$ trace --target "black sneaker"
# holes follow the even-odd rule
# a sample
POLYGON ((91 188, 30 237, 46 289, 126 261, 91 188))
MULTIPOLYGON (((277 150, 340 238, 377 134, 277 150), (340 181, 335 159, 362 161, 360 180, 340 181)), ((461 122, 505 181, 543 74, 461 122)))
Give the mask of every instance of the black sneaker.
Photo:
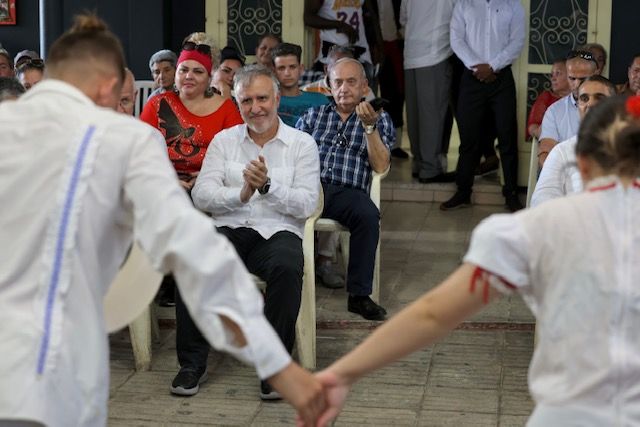
POLYGON ((354 296, 350 295, 348 298, 348 311, 360 315, 368 320, 376 320, 380 321, 384 320, 387 313, 385 309, 376 303, 368 296, 354 296))
POLYGON ((199 390, 199 385, 207 380, 208 376, 206 368, 201 370, 197 370, 193 368, 182 368, 176 376, 173 381, 170 388, 171 393, 182 396, 194 396, 199 390))
POLYGON ((470 195, 459 191, 457 191, 450 199, 444 202, 440 205, 440 209, 444 211, 458 209, 471 206, 470 195))
POLYGON ((505 203, 508 210, 513 213, 524 208, 517 194, 513 194, 511 195, 505 196, 505 203))
POLYGON ((410 156, 405 151, 398 147, 391 149, 391 153, 392 157, 403 159, 406 159, 410 156))
POLYGON ((281 400, 282 398, 281 394, 273 389, 267 381, 260 381, 260 396, 261 400, 266 401, 270 401, 281 400))

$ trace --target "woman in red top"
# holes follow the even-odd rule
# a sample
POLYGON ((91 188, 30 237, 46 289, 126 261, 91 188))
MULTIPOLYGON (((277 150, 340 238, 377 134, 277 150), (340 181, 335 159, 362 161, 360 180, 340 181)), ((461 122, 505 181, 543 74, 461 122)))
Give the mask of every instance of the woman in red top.
POLYGON ((554 62, 551 73, 551 91, 544 91, 538 96, 530 111, 527 123, 527 129, 526 140, 533 136, 539 139, 542 121, 547 108, 561 98, 568 95, 570 92, 566 70, 565 60, 561 59, 554 62))
POLYGON ((208 145, 219 131, 243 123, 242 119, 234 103, 229 99, 224 98, 210 88, 212 70, 216 62, 211 43, 205 43, 206 37, 204 33, 193 33, 184 44, 178 60, 175 82, 177 91, 164 93, 152 98, 145 106, 141 114, 141 119, 160 130, 165 137, 169 156, 185 189, 190 191, 200 170, 208 145))

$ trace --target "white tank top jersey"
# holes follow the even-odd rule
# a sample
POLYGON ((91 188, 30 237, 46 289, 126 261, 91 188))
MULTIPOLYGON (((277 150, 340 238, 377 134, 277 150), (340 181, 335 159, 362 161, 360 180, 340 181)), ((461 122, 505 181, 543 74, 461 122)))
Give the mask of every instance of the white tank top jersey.
MULTIPOLYGON (((326 19, 335 20, 344 22, 354 28, 358 34, 358 40, 353 44, 366 50, 358 59, 363 62, 368 62, 372 63, 369 47, 366 39, 363 19, 362 6, 365 0, 325 0, 318 13, 319 16, 326 19)), ((349 44, 348 38, 344 33, 339 33, 334 29, 329 30, 320 30, 320 40, 339 45, 345 45, 349 44)), ((321 50, 318 60, 324 57, 321 50)))

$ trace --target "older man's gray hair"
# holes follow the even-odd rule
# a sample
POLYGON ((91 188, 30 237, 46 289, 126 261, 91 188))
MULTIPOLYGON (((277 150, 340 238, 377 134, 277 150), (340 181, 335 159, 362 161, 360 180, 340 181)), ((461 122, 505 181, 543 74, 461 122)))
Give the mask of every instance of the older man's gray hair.
POLYGON ((251 84, 257 76, 264 76, 270 78, 273 84, 274 94, 279 94, 279 83, 273 72, 268 68, 260 64, 251 64, 253 65, 248 65, 238 70, 234 77, 234 91, 237 96, 239 90, 251 84))
POLYGON ((153 73, 153 65, 156 63, 165 61, 170 63, 175 69, 177 61, 177 56, 174 52, 170 50, 165 49, 157 52, 152 55, 149 61, 149 68, 153 73))
POLYGON ((331 80, 331 74, 332 70, 336 68, 336 66, 337 66, 344 63, 352 63, 356 65, 359 69, 361 73, 361 77, 365 79, 367 78, 367 76, 364 67, 361 62, 353 58, 345 57, 339 59, 334 63, 329 65, 327 74, 331 80))

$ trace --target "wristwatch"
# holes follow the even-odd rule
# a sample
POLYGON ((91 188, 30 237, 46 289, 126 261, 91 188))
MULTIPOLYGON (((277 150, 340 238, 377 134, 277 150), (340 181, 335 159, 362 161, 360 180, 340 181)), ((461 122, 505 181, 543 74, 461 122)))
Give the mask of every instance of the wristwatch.
POLYGON ((267 179, 264 185, 258 189, 259 194, 264 195, 268 193, 270 188, 271 182, 270 178, 268 176, 267 179))
POLYGON ((363 124, 364 130, 367 135, 371 135, 376 129, 376 125, 375 123, 371 125, 369 125, 363 124))

